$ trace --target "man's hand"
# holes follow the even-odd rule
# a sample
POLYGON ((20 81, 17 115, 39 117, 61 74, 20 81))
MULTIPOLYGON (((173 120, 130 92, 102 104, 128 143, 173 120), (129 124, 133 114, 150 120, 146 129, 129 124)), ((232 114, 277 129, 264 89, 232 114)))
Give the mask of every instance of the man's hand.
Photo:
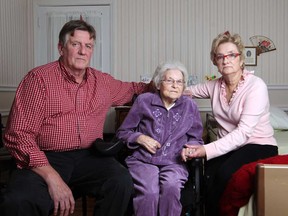
POLYGON ((75 201, 71 190, 68 185, 67 185, 56 171, 50 166, 46 166, 42 167, 39 167, 31 169, 38 174, 44 179, 48 186, 48 190, 51 197, 54 202, 54 210, 53 215, 66 216, 70 215, 68 214, 73 214, 75 206, 75 201))

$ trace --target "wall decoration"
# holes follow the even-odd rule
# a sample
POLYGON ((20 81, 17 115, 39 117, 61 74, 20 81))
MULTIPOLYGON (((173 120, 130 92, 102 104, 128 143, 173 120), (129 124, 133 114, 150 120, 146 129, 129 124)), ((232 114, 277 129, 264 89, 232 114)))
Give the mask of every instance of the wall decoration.
POLYGON ((245 56, 245 65, 248 66, 256 66, 257 64, 257 49, 256 47, 252 47, 246 46, 244 51, 245 53, 244 52, 245 56))
POLYGON ((263 53, 276 50, 276 48, 272 40, 267 37, 259 35, 257 35, 249 38, 251 42, 256 48, 256 50, 257 56, 263 53))

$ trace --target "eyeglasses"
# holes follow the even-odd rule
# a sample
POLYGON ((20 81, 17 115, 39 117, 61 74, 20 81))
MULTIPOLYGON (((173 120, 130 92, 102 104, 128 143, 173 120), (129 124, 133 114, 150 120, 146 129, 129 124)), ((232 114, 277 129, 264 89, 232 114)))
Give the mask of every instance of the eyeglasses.
POLYGON ((180 86, 183 86, 185 82, 182 80, 177 80, 169 79, 167 80, 160 80, 163 82, 168 85, 171 85, 176 84, 180 86))
POLYGON ((242 54, 238 53, 229 53, 231 54, 223 55, 217 55, 216 53, 215 57, 216 61, 221 62, 222 60, 223 62, 226 57, 228 61, 232 61, 233 60, 240 55, 242 54))

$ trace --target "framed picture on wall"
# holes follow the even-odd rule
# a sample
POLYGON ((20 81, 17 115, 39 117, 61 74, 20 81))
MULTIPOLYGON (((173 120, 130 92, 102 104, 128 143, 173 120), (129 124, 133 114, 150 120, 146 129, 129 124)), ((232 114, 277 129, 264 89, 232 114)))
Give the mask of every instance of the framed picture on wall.
POLYGON ((247 46, 244 51, 245 53, 245 65, 248 66, 256 66, 257 64, 257 56, 256 47, 251 47, 247 46))

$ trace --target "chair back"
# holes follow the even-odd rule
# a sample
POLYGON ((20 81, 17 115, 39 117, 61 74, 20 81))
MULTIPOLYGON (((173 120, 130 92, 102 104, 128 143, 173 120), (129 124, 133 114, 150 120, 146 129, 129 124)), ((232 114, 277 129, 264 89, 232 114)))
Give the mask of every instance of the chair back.
POLYGON ((3 127, 4 127, 2 123, 2 116, 0 112, 0 148, 4 146, 3 142, 2 133, 3 127))

